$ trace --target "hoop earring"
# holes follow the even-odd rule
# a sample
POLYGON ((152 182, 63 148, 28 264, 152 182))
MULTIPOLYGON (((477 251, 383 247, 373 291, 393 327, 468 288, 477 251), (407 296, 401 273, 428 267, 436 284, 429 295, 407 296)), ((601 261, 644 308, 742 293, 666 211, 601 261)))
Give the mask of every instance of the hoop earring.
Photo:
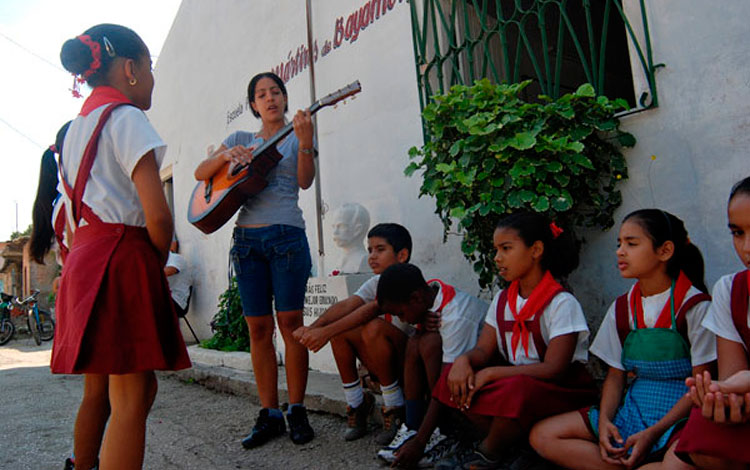
POLYGON ((137 84, 137 80, 135 78, 131 78, 129 81, 129 85, 131 86, 135 86, 137 84))

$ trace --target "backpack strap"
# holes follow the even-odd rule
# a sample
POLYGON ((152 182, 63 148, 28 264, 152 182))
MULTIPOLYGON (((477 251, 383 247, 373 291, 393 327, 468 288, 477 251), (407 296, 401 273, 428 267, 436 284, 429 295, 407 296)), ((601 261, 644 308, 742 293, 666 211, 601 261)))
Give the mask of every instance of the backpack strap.
POLYGON ((91 221, 100 221, 99 217, 96 215, 90 207, 83 203, 83 197, 88 179, 97 154, 99 139, 104 126, 113 111, 120 106, 130 104, 123 102, 117 102, 109 105, 102 111, 97 124, 89 140, 82 156, 74 186, 70 186, 66 179, 62 164, 62 157, 59 163, 61 178, 68 197, 71 200, 74 223, 78 226, 81 218, 91 221))
POLYGON ((711 296, 702 292, 695 295, 684 301, 676 317, 676 326, 677 330, 690 345, 690 341, 688 336, 687 317, 687 312, 699 303, 707 301, 711 302, 711 296))
POLYGON ((750 328, 748 328, 748 271, 746 270, 736 274, 733 280, 731 290, 731 312, 734 325, 740 336, 745 344, 746 353, 750 347, 750 328))
POLYGON ((628 294, 627 292, 617 298, 615 304, 615 314, 616 324, 619 340, 620 338, 621 345, 624 345, 625 339, 630 332, 629 315, 628 294))

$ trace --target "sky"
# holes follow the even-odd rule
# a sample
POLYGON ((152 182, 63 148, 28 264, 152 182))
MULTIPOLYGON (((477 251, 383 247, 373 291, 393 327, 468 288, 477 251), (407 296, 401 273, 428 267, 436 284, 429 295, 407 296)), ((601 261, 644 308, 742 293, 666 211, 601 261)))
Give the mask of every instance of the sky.
MULTIPOLYGON (((74 98, 70 91, 73 81, 71 74, 64 70, 58 57, 63 42, 83 33, 89 27, 102 23, 115 23, 130 27, 140 35, 150 50, 155 68, 158 68, 158 56, 182 0, 0 0, 0 61, 2 68, 0 75, 0 241, 6 241, 13 231, 24 231, 31 224, 31 212, 38 183, 39 169, 42 153, 53 143, 58 129, 78 113, 84 100, 74 98)), ((81 90, 85 97, 91 92, 85 84, 81 90)))

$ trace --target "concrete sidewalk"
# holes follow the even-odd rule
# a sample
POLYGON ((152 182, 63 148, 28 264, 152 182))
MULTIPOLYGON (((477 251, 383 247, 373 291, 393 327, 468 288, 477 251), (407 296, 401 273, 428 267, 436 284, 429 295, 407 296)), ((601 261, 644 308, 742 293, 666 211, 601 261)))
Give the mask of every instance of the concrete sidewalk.
MULTIPOLYGON (((197 345, 188 346, 188 352, 193 363, 193 367, 185 370, 165 373, 185 381, 196 382, 214 390, 240 395, 249 396, 254 402, 259 403, 255 379, 252 369, 250 354, 243 352, 225 352, 201 348, 197 345)), ((305 401, 306 407, 311 410, 336 414, 342 416, 346 416, 346 406, 340 380, 338 375, 310 370, 305 401)), ((279 366, 279 399, 281 403, 288 401, 285 373, 284 366, 279 366)))

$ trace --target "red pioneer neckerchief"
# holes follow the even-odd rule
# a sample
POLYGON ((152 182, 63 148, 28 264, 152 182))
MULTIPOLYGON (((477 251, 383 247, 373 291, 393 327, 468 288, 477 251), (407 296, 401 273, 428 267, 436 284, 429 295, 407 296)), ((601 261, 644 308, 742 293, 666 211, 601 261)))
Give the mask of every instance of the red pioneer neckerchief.
MULTIPOLYGON (((672 307, 671 303, 674 302, 674 312, 678 312, 685 298, 688 291, 692 285, 690 281, 681 270, 673 290, 670 294, 670 298, 667 300, 654 325, 655 328, 670 328, 672 325, 672 307)), ((642 298, 640 286, 640 281, 634 287, 631 295, 630 304, 631 312, 633 312, 636 321, 635 328, 646 328, 642 303, 642 298)))
POLYGON ((130 99, 126 97, 123 93, 115 88, 107 86, 97 86, 85 101, 79 114, 83 116, 87 116, 91 112, 101 106, 112 103, 132 103, 130 99))
POLYGON ((513 281, 508 288, 508 305, 514 318, 513 329, 511 339, 511 350, 515 361, 516 349, 520 339, 527 357, 528 355, 529 332, 525 323, 536 315, 540 309, 547 305, 551 298, 564 289, 554 278, 548 270, 538 285, 533 290, 520 312, 517 311, 517 300, 519 293, 519 280, 513 281))

